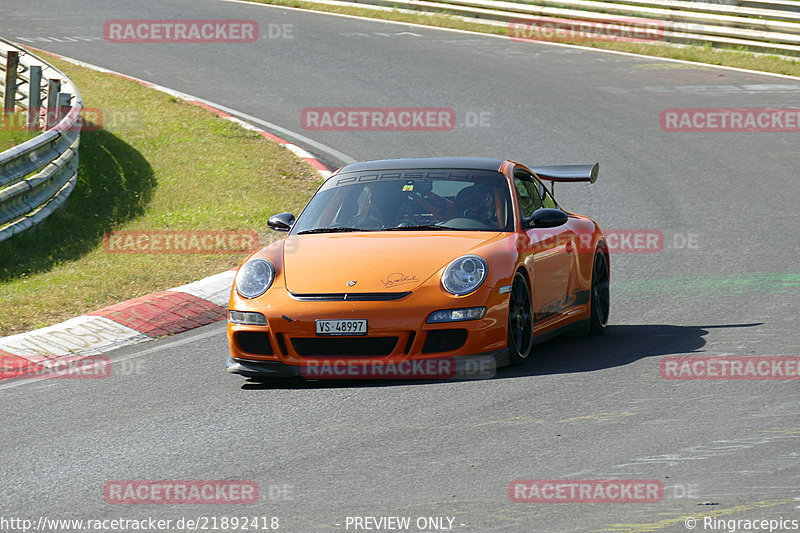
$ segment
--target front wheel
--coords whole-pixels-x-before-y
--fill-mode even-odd
[[[527,281],[521,273],[517,272],[514,277],[509,305],[508,332],[508,343],[510,364],[515,366],[523,363],[529,358],[533,343],[533,331],[531,297]]]
[[[610,301],[610,290],[609,292],[610,278],[609,268],[605,254],[599,249],[595,252],[593,268],[591,291],[591,307],[589,335],[600,335],[605,331],[609,315]]]

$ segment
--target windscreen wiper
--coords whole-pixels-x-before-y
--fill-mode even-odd
[[[372,231],[361,228],[345,227],[321,227],[323,228],[318,228],[301,231],[296,234],[297,235],[320,233],[352,232]]]
[[[430,230],[458,230],[458,228],[454,228],[446,226],[435,224],[424,224],[422,225],[418,225],[400,226],[389,228],[384,229],[384,231],[407,231]]]

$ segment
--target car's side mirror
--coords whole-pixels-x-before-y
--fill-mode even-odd
[[[271,216],[268,220],[268,227],[276,231],[283,232],[289,231],[293,225],[295,221],[295,216],[291,213],[282,213]]]
[[[527,221],[526,228],[550,228],[564,225],[568,219],[568,214],[561,210],[550,208],[538,208]]]

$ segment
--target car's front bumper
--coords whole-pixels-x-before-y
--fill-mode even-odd
[[[507,336],[508,294],[488,287],[462,298],[442,298],[440,288],[431,289],[421,288],[396,301],[340,301],[336,302],[298,301],[284,289],[270,290],[267,298],[250,301],[233,294],[230,308],[239,311],[262,313],[267,321],[267,326],[259,326],[228,323],[228,334],[230,353],[227,371],[244,375],[286,377],[299,375],[313,379],[329,377],[392,377],[391,371],[408,373],[394,377],[416,377],[429,373],[435,378],[464,374],[466,368],[481,374],[487,373],[476,369],[501,366],[507,363]],[[318,336],[314,325],[316,319],[367,319],[369,333],[364,336]],[[485,316],[474,320],[430,324],[426,321],[432,312],[443,309],[481,307],[486,307]],[[422,364],[432,360],[446,360],[438,366]],[[347,376],[333,375],[346,367]],[[358,365],[362,370],[362,375],[356,375]],[[381,375],[384,370],[390,375]]]

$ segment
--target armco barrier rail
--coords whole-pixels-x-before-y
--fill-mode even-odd
[[[78,150],[83,105],[81,95],[72,81],[55,67],[7,41],[0,38],[0,65],[3,71],[3,126],[19,127],[20,121],[13,118],[15,113],[26,112],[28,129],[36,129],[44,109],[44,132],[29,141],[0,153],[0,242],[32,227],[42,221],[64,203],[74,188],[77,180]],[[17,73],[11,69],[17,58],[19,63]],[[46,107],[41,104],[44,99]]]
[[[739,5],[734,5],[681,0],[630,0],[614,1],[574,0],[536,0],[532,2],[491,0],[351,0],[343,2],[331,1],[336,4],[353,4],[399,8],[418,11],[439,12],[480,19],[489,24],[508,25],[510,34],[512,22],[535,18],[534,24],[546,26],[549,21],[563,28],[563,20],[574,21],[576,27],[583,25],[614,24],[631,25],[634,18],[657,24],[659,31],[659,40],[666,42],[722,46],[793,56],[800,56],[800,2],[783,0],[735,0]]]

